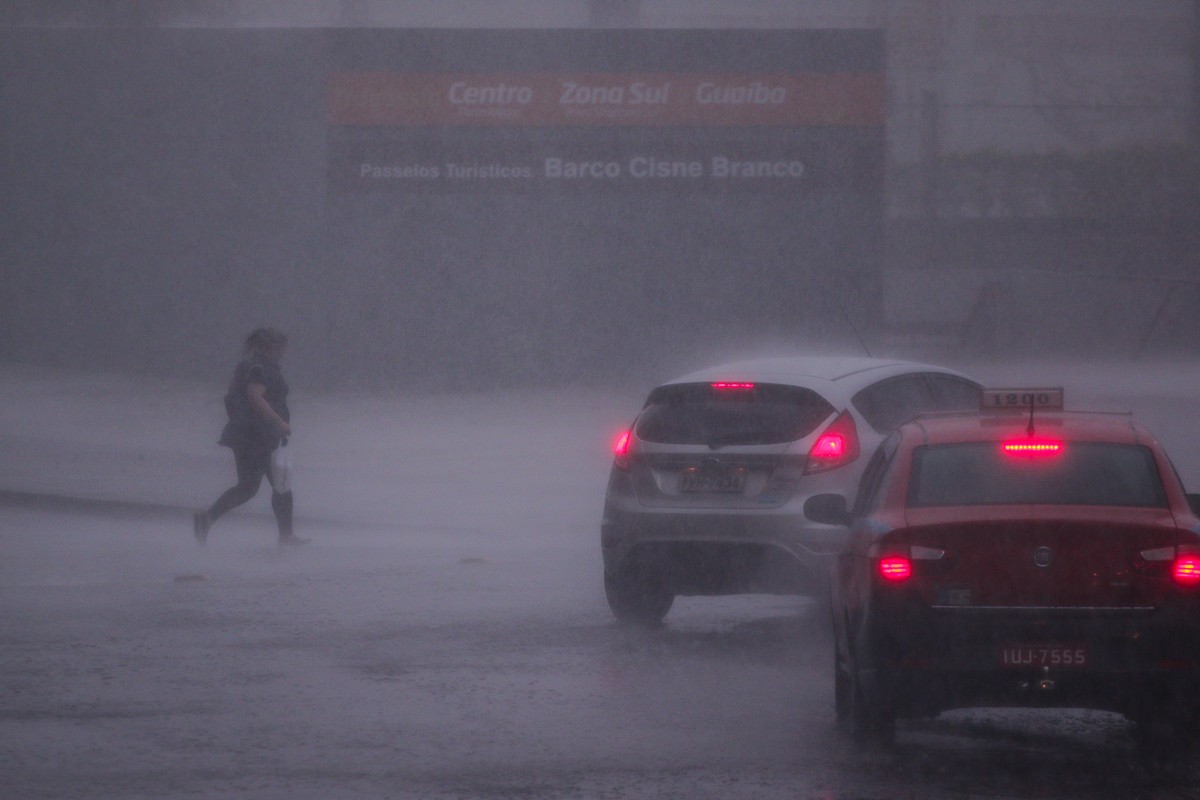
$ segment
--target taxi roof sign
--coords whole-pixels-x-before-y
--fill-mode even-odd
[[[1006,409],[1023,411],[1028,410],[1064,410],[1064,391],[1062,387],[1027,387],[1025,388],[984,388],[981,392],[980,409],[999,410]]]

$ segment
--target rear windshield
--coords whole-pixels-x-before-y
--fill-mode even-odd
[[[1062,453],[1032,457],[1016,457],[1002,453],[999,442],[920,446],[914,449],[913,470],[909,488],[908,506],[915,507],[1001,504],[1048,504],[1149,507],[1166,508],[1167,502],[1164,488],[1152,451],[1143,446],[1102,443],[1067,443]]]
[[[834,407],[814,391],[799,387],[769,384],[756,384],[751,387],[717,388],[708,383],[662,386],[652,392],[637,423],[636,435],[644,441],[672,444],[703,444],[711,446],[750,445],[790,442],[807,436],[834,411]]]

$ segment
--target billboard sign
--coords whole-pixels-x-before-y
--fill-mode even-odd
[[[879,54],[861,42],[870,32],[793,33],[606,31],[607,39],[597,39],[596,32],[564,31],[521,32],[460,32],[467,40],[487,36],[486,48],[450,41],[433,64],[407,65],[403,59],[358,54],[329,77],[326,100],[329,131],[329,186],[333,191],[520,190],[807,190],[882,181],[879,146],[885,111],[885,87]],[[756,41],[751,59],[741,47],[748,34]],[[415,32],[412,36],[452,37],[452,32]],[[463,54],[456,63],[447,63],[454,52]],[[560,52],[561,59],[535,57]],[[829,47],[841,39],[844,49]]]

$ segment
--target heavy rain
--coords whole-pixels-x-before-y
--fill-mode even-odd
[[[1131,720],[1110,711],[1069,708],[966,708],[897,723],[894,745],[864,748],[840,733],[834,705],[834,639],[824,598],[785,594],[679,596],[661,625],[618,623],[606,602],[600,532],[614,444],[657,384],[703,367],[752,356],[819,355],[913,360],[957,369],[985,386],[1063,387],[1067,409],[1129,412],[1158,437],[1187,491],[1199,491],[1200,3],[1189,0],[791,2],[702,0],[137,2],[7,0],[0,14],[0,795],[16,798],[1058,798],[1193,797],[1200,751],[1182,732],[1168,754],[1146,754]],[[236,481],[230,449],[216,444],[229,415],[223,400],[247,334],[266,325],[286,331],[295,531],[308,545],[280,548],[269,487],[219,519],[198,544],[193,517]]]

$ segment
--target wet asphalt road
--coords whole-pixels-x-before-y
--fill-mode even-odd
[[[603,604],[598,557],[588,540],[550,546],[534,537],[497,553],[472,532],[324,527],[304,549],[277,549],[266,517],[250,514],[227,519],[206,549],[195,546],[181,517],[6,507],[0,518],[0,780],[5,798],[643,798],[1194,798],[1200,757],[1155,770],[1138,760],[1128,723],[1116,716],[1082,712],[961,712],[901,727],[894,752],[857,752],[834,733],[829,635],[807,602],[793,598],[682,599],[661,628],[640,631],[615,625]]]
[[[680,600],[660,629],[638,631],[613,624],[604,603],[597,540],[608,436],[636,410],[639,399],[584,395],[436,399],[298,397],[306,427],[300,529],[316,541],[300,551],[276,548],[265,494],[218,525],[207,548],[196,547],[180,504],[210,500],[230,479],[228,455],[211,443],[213,422],[195,409],[220,413],[217,389],[89,376],[8,374],[0,389],[0,680],[0,798],[821,798],[1195,798],[1200,760],[1195,754],[1165,769],[1140,762],[1126,721],[1113,715],[1079,712],[958,712],[900,728],[894,752],[857,752],[834,734],[829,634],[804,600],[770,597]],[[1200,487],[1200,372],[1191,365],[985,365],[974,371],[990,385],[1066,385],[1071,408],[1131,409],[1162,438],[1189,488]],[[30,504],[11,490],[104,499],[99,504]]]

